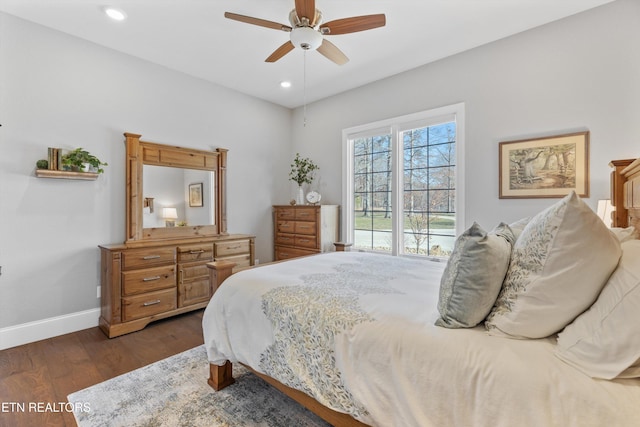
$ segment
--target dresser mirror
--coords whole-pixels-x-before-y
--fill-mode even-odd
[[[208,237],[227,233],[226,224],[226,149],[219,149],[208,151],[165,145],[140,140],[141,135],[125,133],[126,140],[127,210],[127,242],[202,237]]]
[[[149,228],[180,227],[194,225],[215,225],[215,173],[211,171],[151,165],[143,165],[143,194],[145,201],[150,199],[154,201],[143,206],[143,229]]]

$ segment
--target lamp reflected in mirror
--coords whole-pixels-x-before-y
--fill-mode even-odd
[[[177,208],[166,207],[164,209],[163,207],[163,212],[162,216],[164,220],[165,218],[165,223],[166,227],[175,227],[175,220],[178,218],[177,213]]]

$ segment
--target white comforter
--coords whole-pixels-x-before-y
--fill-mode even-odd
[[[312,396],[321,403],[335,410],[347,413],[371,426],[541,426],[640,426],[640,380],[595,381],[553,356],[554,338],[535,340],[517,340],[488,336],[482,328],[451,330],[435,326],[440,276],[446,264],[355,252],[338,252],[287,261],[237,273],[226,280],[211,300],[203,319],[205,343],[210,363],[221,365],[227,360],[244,363]]]

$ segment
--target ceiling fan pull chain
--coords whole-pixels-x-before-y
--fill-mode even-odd
[[[306,113],[307,106],[306,97],[306,57],[307,51],[303,49],[303,127],[306,127],[307,122]]]

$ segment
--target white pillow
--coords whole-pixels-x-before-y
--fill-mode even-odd
[[[621,243],[625,242],[629,240],[638,239],[638,233],[634,226],[628,226],[630,227],[623,228],[615,227],[610,229],[613,233],[618,239]]]
[[[618,262],[621,254],[620,243],[599,218],[573,191],[561,200],[532,218],[514,244],[509,268],[499,297],[485,324],[490,334],[518,338],[542,338],[560,331],[594,302]]]
[[[500,291],[509,263],[513,243],[516,239],[508,225],[501,223],[488,233],[475,223],[461,234],[456,240],[453,251],[442,276],[440,286],[438,308],[440,315],[434,325],[450,328],[468,328],[476,326],[484,320],[491,310]]]
[[[514,222],[509,224],[509,226],[511,229],[516,239],[518,238],[526,226],[531,220],[531,217],[526,217]]]
[[[640,240],[632,240],[622,244],[623,253],[619,265],[606,284],[596,302],[584,313],[577,318],[560,333],[555,353],[558,357],[591,377],[604,379],[640,377]]]

